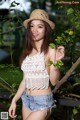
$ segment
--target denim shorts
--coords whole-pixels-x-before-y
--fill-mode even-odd
[[[53,93],[50,93],[46,95],[38,95],[34,96],[30,95],[27,95],[26,91],[24,91],[21,97],[22,101],[22,104],[28,109],[32,111],[42,110],[50,108],[55,108],[56,106],[56,102],[55,104],[56,101],[54,99]]]

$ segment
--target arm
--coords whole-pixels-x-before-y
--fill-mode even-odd
[[[54,63],[56,64],[57,61],[62,59],[63,58],[65,53],[64,52],[64,47],[62,46],[60,46],[56,49],[54,49],[50,48],[49,50],[50,60]],[[60,79],[61,75],[60,74],[60,70],[53,65],[51,65],[50,68],[50,81],[53,86],[57,84],[57,83]]]
[[[60,79],[61,75],[60,74],[60,70],[56,68],[52,65],[50,67],[50,81],[53,86],[55,86]]]
[[[23,75],[23,80],[22,80],[16,93],[12,100],[9,110],[9,116],[12,118],[16,118],[15,112],[16,108],[16,103],[20,98],[25,88],[25,84],[24,86],[25,82],[24,84],[25,77]]]

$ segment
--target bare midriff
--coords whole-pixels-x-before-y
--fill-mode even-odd
[[[34,90],[28,89],[26,87],[26,91],[28,95],[34,95],[32,96],[39,95],[45,95],[51,93],[51,87],[46,88],[48,89],[37,89],[39,90],[35,89]]]

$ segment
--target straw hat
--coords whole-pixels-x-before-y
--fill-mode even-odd
[[[27,28],[27,25],[29,21],[34,20],[42,20],[48,23],[52,30],[53,29],[54,29],[55,26],[54,21],[53,23],[50,19],[49,21],[49,16],[46,11],[45,11],[41,9],[36,9],[33,11],[32,12],[29,19],[25,20],[23,23],[24,27]]]

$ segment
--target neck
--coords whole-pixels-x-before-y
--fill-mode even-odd
[[[37,50],[40,51],[41,49],[42,44],[43,40],[39,40],[41,41],[35,42],[35,43]]]

